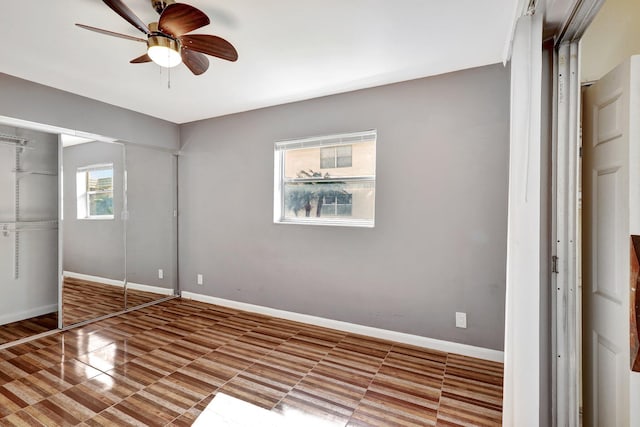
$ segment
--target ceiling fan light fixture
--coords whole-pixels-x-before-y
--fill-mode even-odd
[[[164,36],[150,36],[148,39],[148,48],[147,55],[158,65],[165,68],[172,68],[182,63],[182,58],[180,52],[180,47],[178,41]]]

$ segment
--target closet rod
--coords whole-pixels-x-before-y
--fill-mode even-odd
[[[57,227],[39,227],[15,228],[11,229],[2,227],[1,229],[0,227],[0,233],[6,234],[7,233],[12,233],[30,231],[43,231],[56,230],[59,228]]]
[[[17,136],[5,134],[0,134],[0,143],[16,145],[23,145],[27,143],[29,139],[22,138]]]
[[[8,237],[9,233],[14,233],[30,231],[44,231],[57,230],[58,226],[57,219],[52,221],[28,221],[10,222],[0,223],[0,232],[4,237]]]

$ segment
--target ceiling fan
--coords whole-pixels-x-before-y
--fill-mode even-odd
[[[141,63],[154,62],[163,67],[169,68],[184,63],[193,74],[199,75],[205,72],[209,66],[209,60],[204,54],[235,62],[238,58],[238,53],[231,43],[217,36],[200,34],[186,34],[211,23],[209,19],[202,11],[184,3],[177,3],[173,0],[151,0],[152,6],[160,15],[158,22],[153,22],[147,25],[139,18],[120,0],[102,0],[106,5],[132,25],[148,37],[144,39],[82,24],[76,24],[78,27],[107,35],[140,42],[147,44],[147,52],[129,62],[134,63]]]

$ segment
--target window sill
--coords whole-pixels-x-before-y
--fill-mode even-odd
[[[107,220],[114,220],[115,217],[112,215],[108,216],[90,217],[76,218],[79,220],[96,220],[100,221]]]
[[[298,218],[294,219],[278,219],[274,220],[274,224],[299,225],[328,226],[341,227],[375,228],[375,220],[357,220],[351,219],[352,220],[339,219],[323,219],[311,218],[307,219],[303,218]]]

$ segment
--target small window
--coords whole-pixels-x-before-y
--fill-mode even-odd
[[[114,219],[113,198],[113,164],[108,164],[104,165],[93,165],[77,169],[77,219]]]
[[[321,201],[322,205],[321,209],[323,217],[348,217],[352,216],[352,194],[342,191],[339,192],[334,192],[328,195],[324,195]]]
[[[376,130],[356,133],[277,142],[275,146],[275,168],[274,223],[288,223],[374,227]]]
[[[352,166],[352,145],[348,145],[344,146],[339,146],[320,149],[320,161],[321,159],[320,169],[339,168]]]

